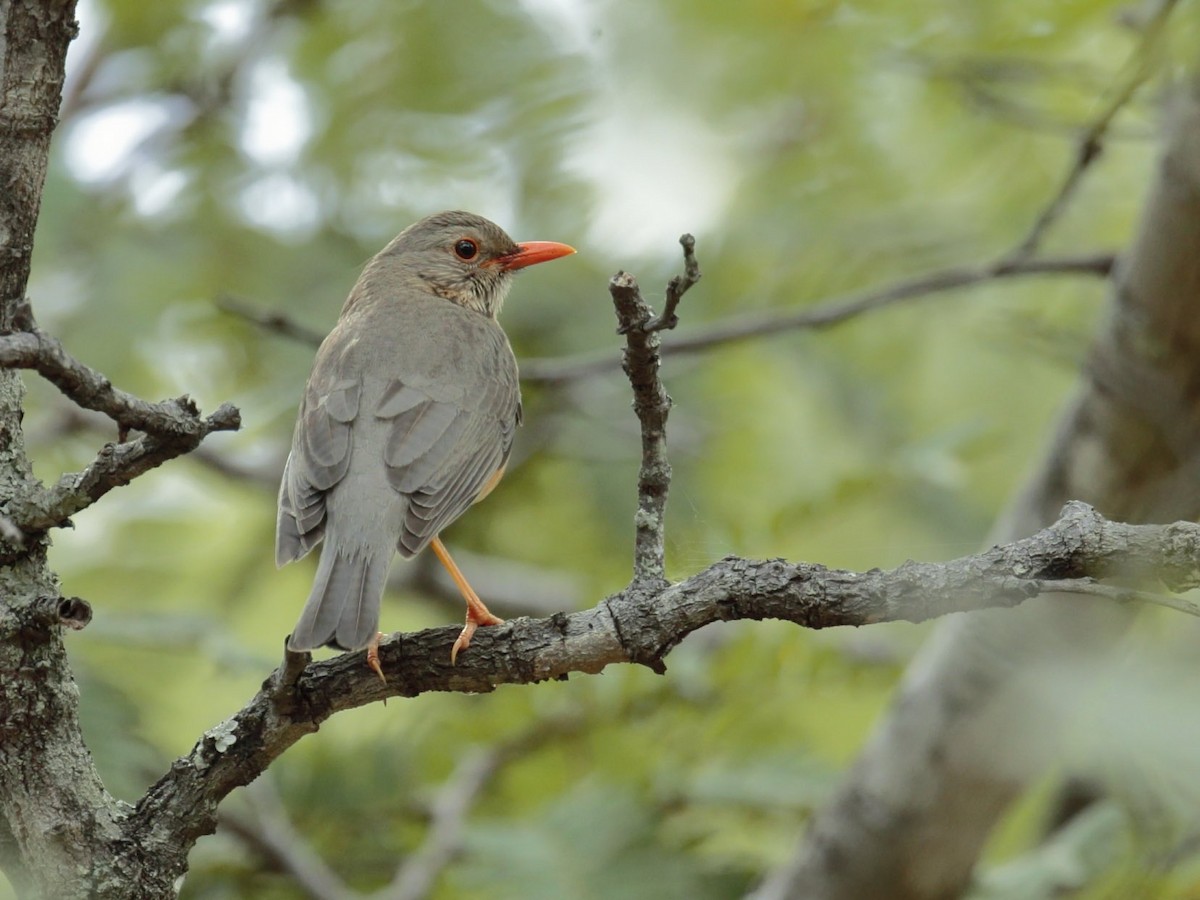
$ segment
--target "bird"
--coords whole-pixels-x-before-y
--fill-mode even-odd
[[[467,604],[466,621],[451,650],[451,664],[468,646],[477,628],[504,622],[489,611],[452,559],[439,536],[445,528],[494,489],[504,473],[522,413],[516,358],[497,318],[517,271],[576,252],[566,244],[546,241],[516,242],[494,222],[465,211],[445,211],[424,218],[407,227],[367,263],[342,307],[338,321],[318,349],[301,401],[279,492],[275,550],[277,567],[300,559],[324,541],[311,591],[286,647],[293,652],[309,651],[323,645],[346,651],[367,649],[367,664],[383,679],[378,657],[380,605],[393,555],[410,558],[429,546],[451,576]]]

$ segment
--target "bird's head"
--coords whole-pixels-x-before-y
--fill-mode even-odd
[[[376,258],[377,262],[404,273],[405,280],[416,279],[423,288],[448,300],[493,317],[498,314],[511,284],[513,273],[528,266],[574,253],[574,249],[566,244],[540,241],[517,243],[497,225],[481,216],[461,211],[446,211],[424,218],[401,232]]]

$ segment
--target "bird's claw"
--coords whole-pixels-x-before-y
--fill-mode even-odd
[[[466,621],[451,650],[451,665],[456,665],[457,656],[459,652],[467,649],[476,630],[481,626],[492,626],[504,624],[504,620],[492,614],[485,607],[478,614],[474,608],[469,607],[466,617]]]
[[[366,649],[366,664],[370,668],[377,674],[381,681],[386,685],[387,681],[382,669],[379,657],[379,645],[380,641],[385,635],[381,632],[377,632],[375,636],[368,645]]]

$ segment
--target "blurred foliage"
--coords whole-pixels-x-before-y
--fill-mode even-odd
[[[1137,9],[1099,0],[960,2],[526,0],[522,2],[85,0],[40,224],[30,293],[42,324],[121,387],[151,398],[191,393],[207,410],[228,399],[243,409],[244,432],[211,438],[207,451],[248,474],[235,479],[197,458],[176,462],[111,495],[56,538],[53,561],[66,590],[95,604],[95,623],[69,640],[90,746],[111,789],[131,800],[204,730],[238,709],[274,664],[312,578],[311,560],[277,572],[272,565],[274,486],[313,349],[263,332],[216,307],[227,294],[326,330],[363,261],[415,217],[454,206],[488,214],[517,237],[568,240],[580,254],[521,279],[502,317],[520,357],[618,349],[605,281],[618,267],[635,271],[650,294],[679,266],[677,235],[694,231],[705,280],[683,303],[681,331],[749,311],[788,310],[943,265],[988,259],[1016,244],[1067,170],[1076,134],[1122,78],[1137,41]],[[791,852],[800,829],[866,736],[923,629],[903,626],[814,634],[774,622],[707,628],[674,652],[665,679],[634,668],[483,696],[430,696],[342,714],[286,755],[269,773],[299,831],[353,889],[379,889],[426,838],[429,805],[464,754],[572,722],[501,765],[467,820],[461,853],[436,883],[435,898],[736,897]],[[1010,281],[894,308],[825,332],[790,333],[667,362],[675,477],[669,514],[668,568],[682,577],[723,555],[780,556],[860,569],[971,553],[1046,441],[1104,296],[1095,279]],[[628,579],[638,444],[627,390],[616,372],[555,389],[528,386],[518,463],[496,493],[446,534],[450,545],[575,575],[589,605]],[[1001,828],[979,896],[1032,897],[1067,885],[1093,896],[1196,897],[1200,872],[1193,852],[1155,868],[1119,813],[1105,807],[1051,844],[1034,849],[1047,792],[1039,792]],[[1196,60],[1196,4],[1176,11],[1156,82],[1119,115],[1103,156],[1049,239],[1050,252],[1119,248],[1128,237],[1152,165],[1160,88]],[[288,877],[226,831],[197,846],[184,897],[303,897]],[[55,392],[33,382],[26,424],[39,476],[83,467],[108,433],[67,414]],[[1188,701],[1166,675],[1138,745],[1116,773],[1138,772]],[[384,629],[414,629],[456,621],[460,611],[412,593],[385,602]],[[1193,626],[1157,628],[1152,617],[1130,659],[1194,646]],[[1101,755],[1081,736],[1079,756]]]

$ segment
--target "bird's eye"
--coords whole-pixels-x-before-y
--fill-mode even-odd
[[[463,260],[471,260],[477,255],[478,249],[476,242],[469,239],[461,239],[455,244],[454,249],[457,256]]]

